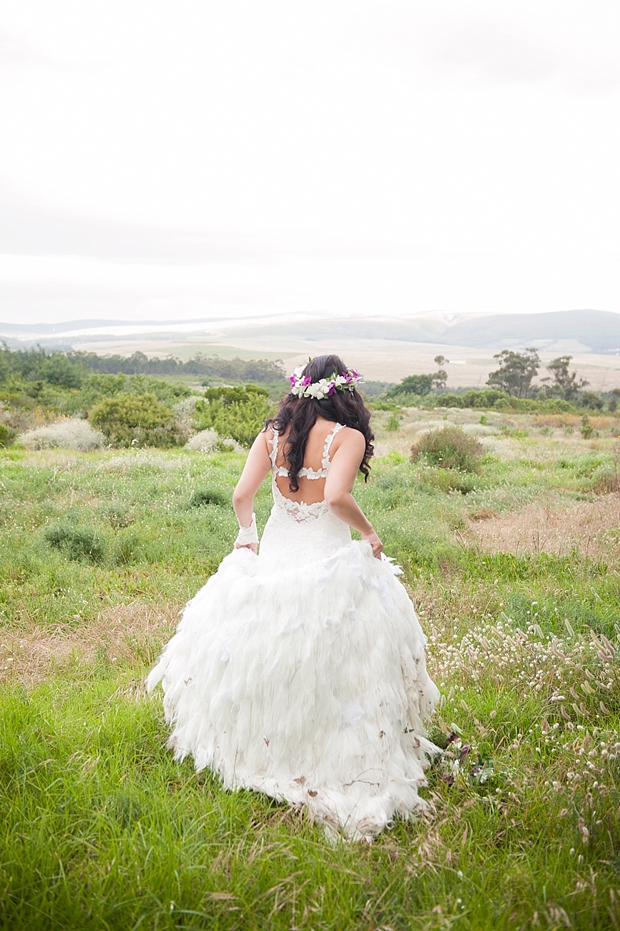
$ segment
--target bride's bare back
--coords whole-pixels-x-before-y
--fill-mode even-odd
[[[351,493],[367,442],[362,433],[350,427],[340,427],[329,444],[329,470],[326,477],[309,478],[299,474],[299,490],[293,493],[290,489],[285,455],[286,434],[278,438],[274,477],[277,489],[283,497],[310,505],[325,501],[330,511],[362,535],[362,539],[370,543],[375,556],[380,557],[383,545],[372,526],[355,501]],[[267,429],[259,434],[250,451],[241,477],[233,494],[233,505],[241,527],[247,527],[251,524],[254,498],[259,486],[272,469],[273,429]],[[303,469],[323,470],[322,460],[329,435],[340,425],[319,417],[309,433]],[[256,552],[257,548],[255,543],[248,545]],[[276,474],[279,466],[284,474]]]
[[[275,474],[275,480],[279,490],[283,496],[292,500],[309,504],[324,501],[326,477],[324,473],[327,466],[326,455],[331,458],[341,444],[338,440],[340,431],[348,429],[319,417],[309,433],[303,464],[303,468],[315,476],[309,477],[303,473],[298,476],[298,491],[294,492],[290,490],[290,481],[288,477],[280,474]],[[289,464],[285,457],[287,439],[286,434],[278,436],[276,462],[277,467],[288,470]],[[273,442],[273,432],[271,432],[267,442]]]

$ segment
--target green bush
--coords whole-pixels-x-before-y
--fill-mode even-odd
[[[194,426],[199,430],[214,429],[221,438],[229,437],[248,448],[262,428],[265,420],[270,416],[271,408],[268,391],[257,386],[248,385],[244,388],[234,387],[211,388],[206,391],[204,400],[200,400],[196,405],[194,416]]]
[[[604,403],[603,399],[599,395],[594,392],[589,391],[583,393],[580,399],[580,406],[593,410],[602,410]]]
[[[86,559],[95,563],[101,562],[105,553],[105,540],[94,530],[87,527],[79,527],[69,523],[60,522],[46,529],[44,536],[49,545],[61,551],[71,559]]]
[[[0,424],[0,448],[4,448],[8,447],[13,440],[15,436],[15,431],[3,424]]]
[[[140,446],[170,447],[180,445],[185,441],[185,437],[175,423],[171,411],[151,394],[131,394],[123,393],[110,398],[106,398],[92,408],[89,414],[89,420],[94,426],[98,427],[112,445],[121,447]]]
[[[395,411],[391,415],[388,419],[386,426],[386,430],[389,432],[395,432],[399,430],[400,426],[401,415]]]
[[[437,396],[436,401],[436,407],[457,408],[464,408],[463,397],[452,393],[445,393]]]
[[[38,369],[37,374],[38,378],[44,381],[57,386],[72,389],[80,388],[83,380],[83,373],[82,366],[72,361],[65,355],[61,353],[53,353],[45,358],[41,363]]]
[[[230,497],[216,488],[204,488],[197,489],[193,492],[189,502],[189,507],[200,507],[206,505],[227,506],[230,502]]]
[[[453,469],[464,472],[476,472],[479,465],[479,460],[484,451],[480,442],[467,434],[459,427],[448,425],[441,429],[433,430],[425,434],[411,449],[411,460],[416,463],[422,456],[428,464],[437,466],[444,469]]]
[[[471,389],[460,395],[453,393],[445,393],[435,396],[430,395],[423,400],[431,406],[481,409],[501,411],[540,412],[557,413],[576,411],[575,406],[569,402],[559,399],[542,399],[518,398],[498,389]]]

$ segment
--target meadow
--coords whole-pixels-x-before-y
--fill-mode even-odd
[[[620,483],[619,420],[592,414],[593,434],[582,436],[579,416],[404,409],[374,412],[377,454],[369,484],[357,483],[355,494],[399,564],[428,636],[429,667],[443,694],[429,734],[446,749],[428,773],[428,811],[413,822],[398,822],[371,844],[335,842],[299,812],[250,792],[225,793],[209,773],[195,774],[190,761],[176,765],[167,750],[160,693],[146,695],[143,678],[177,623],[179,611],[231,548],[237,528],[229,497],[245,460],[241,453],[202,454],[185,449],[69,450],[0,449],[0,927],[15,931],[57,929],[271,929],[421,931],[436,929],[620,929]],[[421,430],[455,422],[482,441],[486,450],[478,472],[460,473],[409,461],[409,448]],[[266,482],[255,504],[260,527],[271,509],[270,490]]]

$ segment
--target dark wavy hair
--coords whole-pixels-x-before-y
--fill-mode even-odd
[[[337,391],[332,396],[319,400],[312,398],[300,398],[290,393],[281,401],[279,410],[275,417],[265,422],[265,429],[271,426],[281,435],[286,434],[286,440],[282,452],[288,465],[289,489],[293,492],[299,491],[298,476],[303,464],[309,433],[319,417],[356,429],[363,434],[366,444],[364,456],[359,468],[367,481],[370,470],[369,462],[374,452],[372,441],[375,437],[370,428],[370,411],[365,407],[362,397],[356,389]],[[303,370],[303,376],[309,376],[313,383],[333,375],[347,372],[347,367],[337,355],[322,355],[310,360]]]

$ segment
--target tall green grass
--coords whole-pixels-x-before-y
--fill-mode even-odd
[[[371,481],[355,493],[404,571],[429,638],[429,664],[444,694],[431,735],[447,749],[429,773],[428,812],[415,822],[398,822],[371,845],[336,842],[298,812],[251,792],[224,793],[213,776],[174,762],[167,750],[160,697],[145,695],[143,678],[170,631],[170,624],[140,627],[142,615],[173,617],[229,550],[237,530],[229,500],[244,457],[169,451],[0,453],[0,612],[2,685],[0,704],[0,927],[10,929],[370,929],[614,928],[620,926],[619,643],[619,551],[613,537],[606,559],[539,553],[485,552],[467,536],[468,514],[483,509],[506,515],[553,493],[558,501],[595,498],[596,475],[611,465],[610,453],[585,449],[550,457],[551,437],[506,460],[488,458],[465,491],[445,489],[429,467],[414,466],[395,454],[375,464]],[[262,526],[271,506],[267,485],[256,502]],[[74,541],[88,539],[93,532],[102,546],[96,557]],[[74,652],[52,653],[64,637]],[[40,659],[41,644],[49,644],[52,659]],[[123,625],[135,607],[137,620],[124,632]]]

